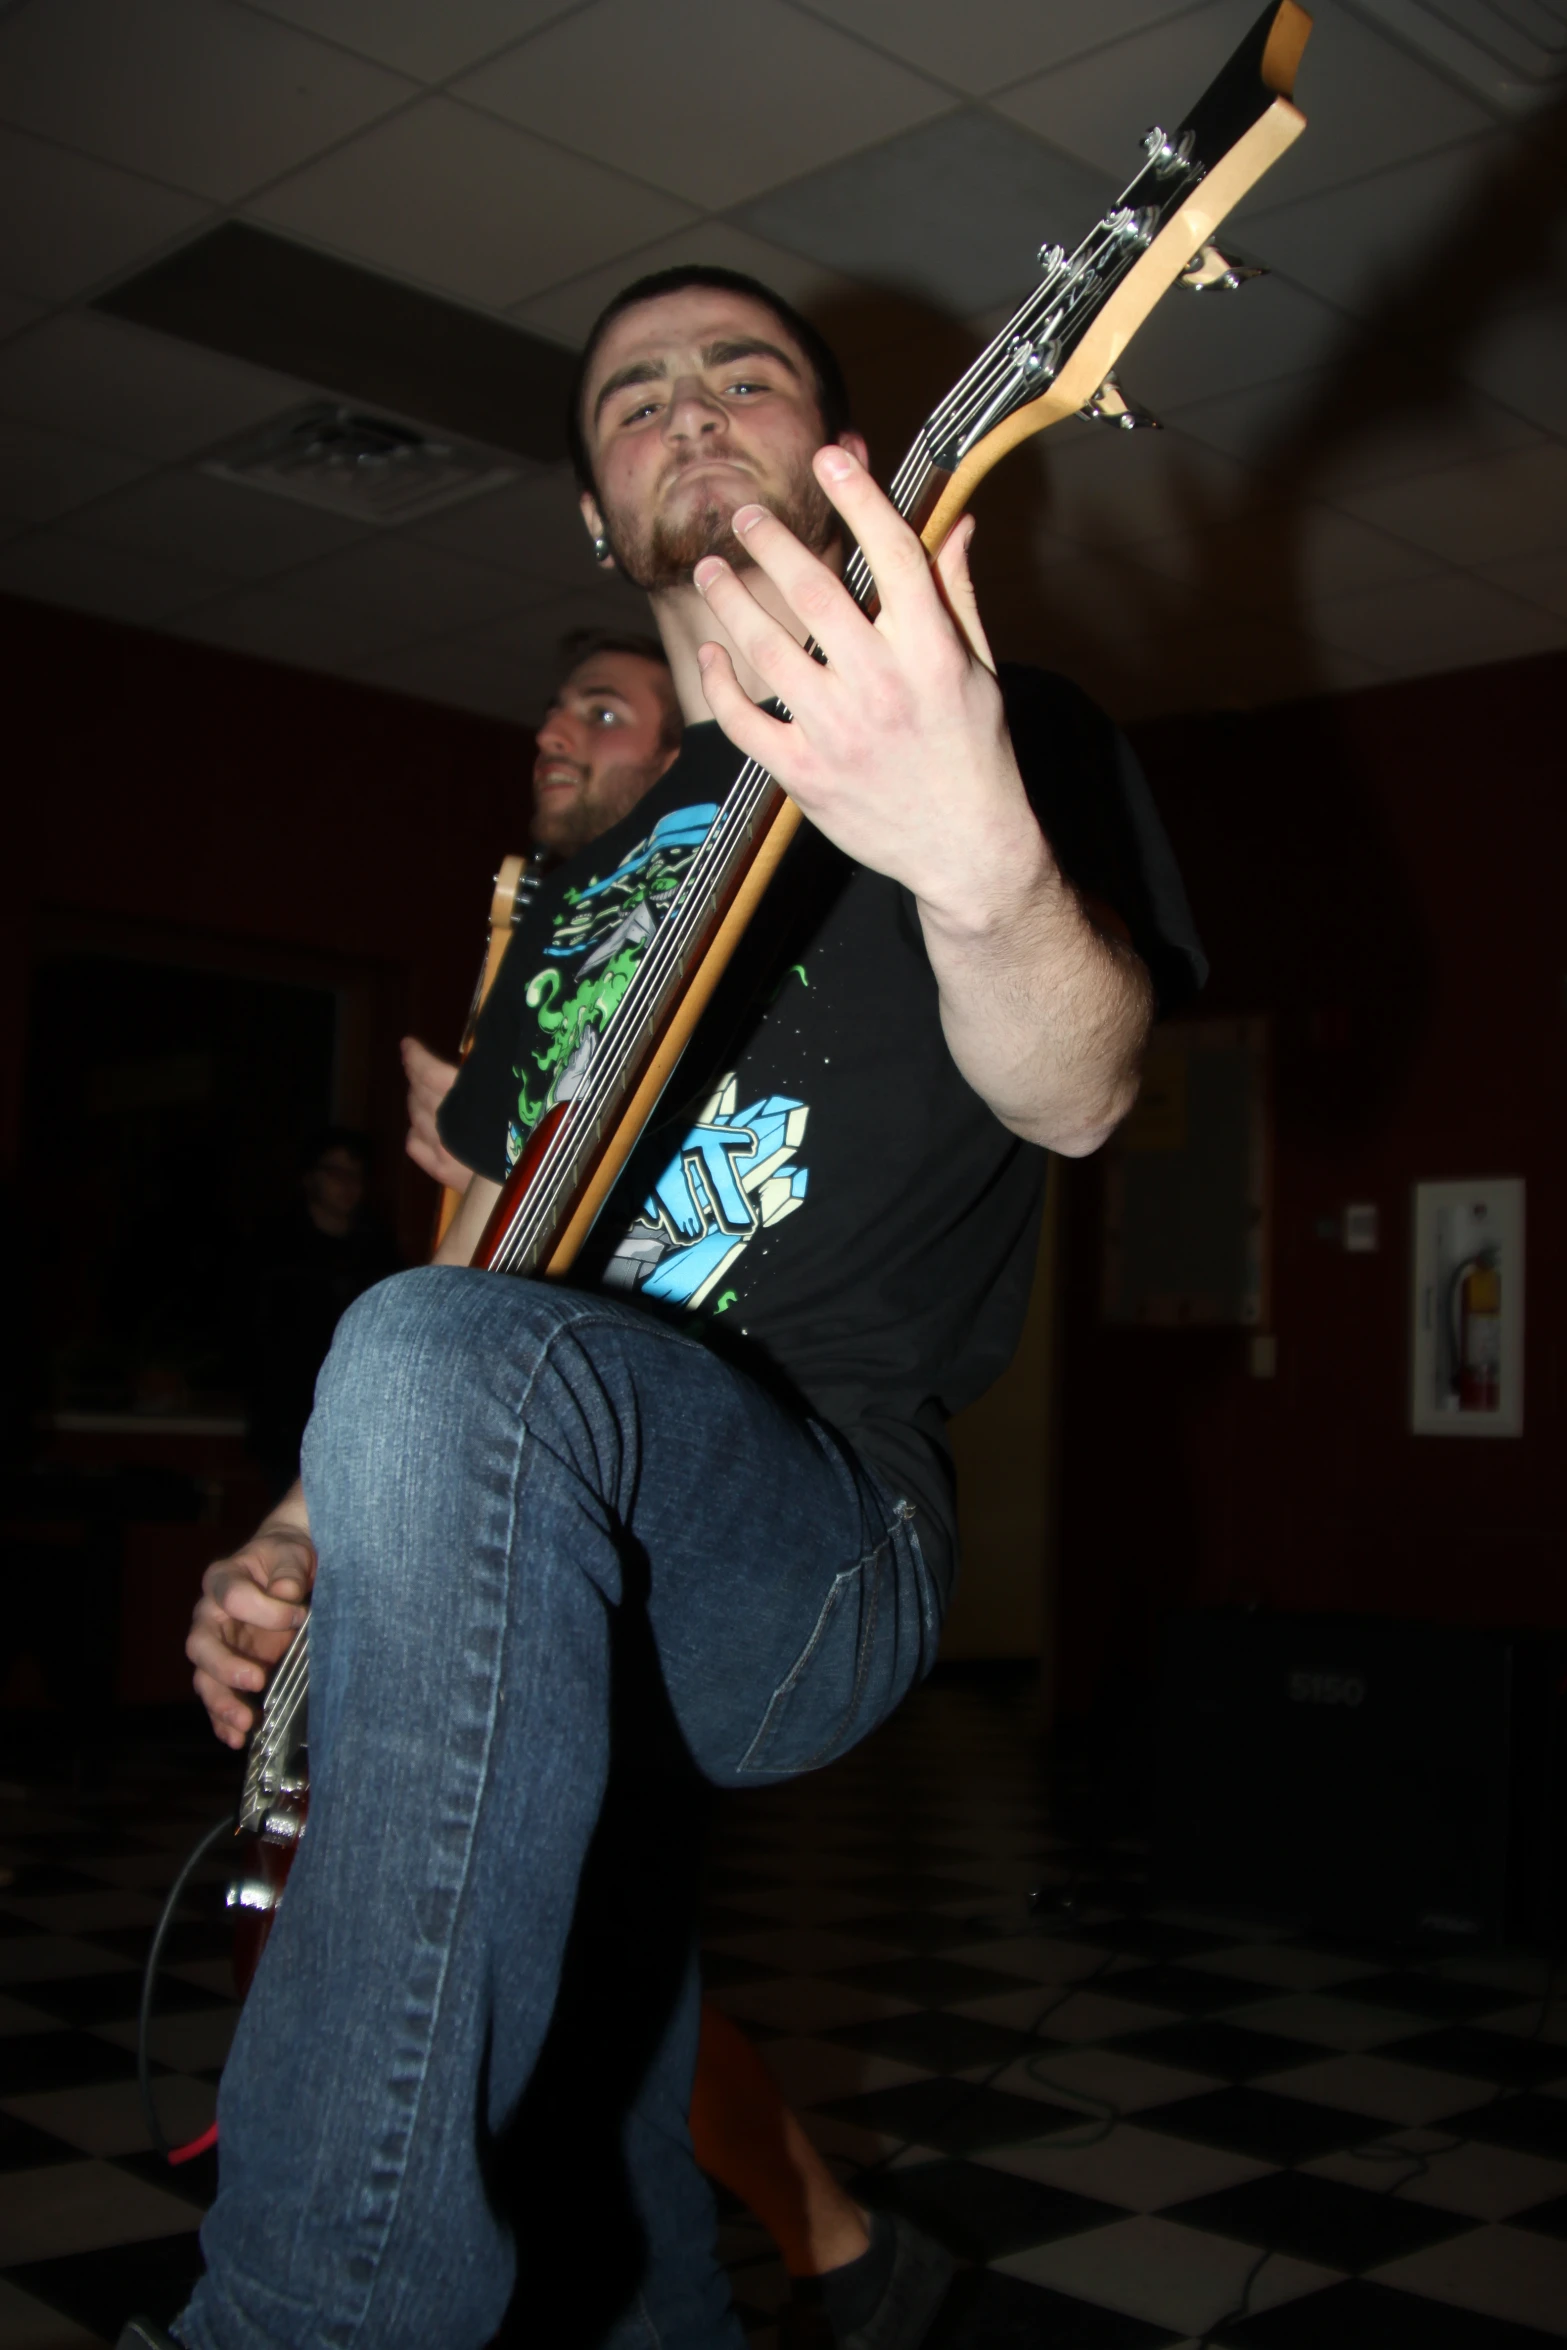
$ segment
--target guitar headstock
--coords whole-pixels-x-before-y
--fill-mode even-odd
[[[1122,424],[1151,421],[1121,394],[1113,378],[1120,356],[1158,299],[1179,280],[1197,289],[1233,285],[1254,272],[1228,260],[1213,242],[1220,223],[1306,126],[1290,95],[1312,19],[1294,0],[1274,0],[1176,130],[1153,126],[1143,139],[1144,161],[1122,195],[1071,254],[1057,244],[1040,251],[1041,282],[928,420],[894,488],[931,549],[940,543],[977,484],[1005,452],[1028,436],[1082,410]]]

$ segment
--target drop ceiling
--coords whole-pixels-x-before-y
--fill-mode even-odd
[[[551,419],[569,356],[604,299],[633,274],[695,258],[751,270],[815,313],[844,350],[880,469],[890,474],[913,427],[1027,285],[1036,246],[1076,238],[1134,169],[1141,130],[1184,111],[1254,16],[1258,0],[581,0],[23,0],[0,15],[0,589],[524,723],[536,718],[564,629],[639,616],[639,599],[590,564]],[[1234,296],[1168,297],[1127,359],[1122,379],[1166,429],[1134,436],[1074,422],[1030,445],[981,491],[977,568],[997,644],[1075,674],[1121,715],[1259,704],[1567,646],[1567,176],[1560,164],[1567,1],[1322,0],[1296,93],[1312,127],[1233,221],[1234,243],[1272,273]],[[316,510],[201,470],[210,452],[326,396],[493,447],[503,484],[393,528]]]

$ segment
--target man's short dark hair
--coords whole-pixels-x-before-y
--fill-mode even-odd
[[[619,315],[639,304],[692,288],[711,288],[747,296],[771,310],[811,364],[825,441],[834,441],[852,422],[845,379],[836,356],[822,334],[786,300],[751,276],[718,266],[686,265],[647,275],[624,288],[602,311],[590,331],[571,385],[566,423],[568,447],[580,487],[597,494],[581,413],[582,400],[593,358],[606,330]]]
[[[677,749],[682,738],[683,722],[665,650],[659,638],[650,632],[584,626],[569,631],[561,638],[558,650],[562,681],[584,663],[601,654],[623,654],[642,659],[661,672],[658,685],[663,712],[658,748],[662,750]]]

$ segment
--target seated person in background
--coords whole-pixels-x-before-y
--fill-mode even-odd
[[[253,1248],[248,1369],[251,1448],[275,1493],[285,1492],[298,1475],[300,1442],[311,1411],[317,1372],[326,1356],[339,1318],[356,1298],[402,1265],[393,1238],[366,1205],[371,1145],[365,1133],[334,1125],[311,1137],[303,1155],[299,1194],[291,1206],[258,1228]]]

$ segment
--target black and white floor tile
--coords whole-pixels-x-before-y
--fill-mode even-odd
[[[865,2200],[901,2207],[962,2260],[929,2350],[1546,2350],[1567,2340],[1567,1999],[1549,2000],[1543,1956],[1525,1951],[1423,1960],[1149,1902],[1136,1846],[1086,1847],[1055,1825],[1025,1702],[962,1679],[930,1686],[864,1750],[815,1780],[726,1802],[719,1821],[704,1928],[708,1990],[751,2034],[832,2164]],[[109,1793],[70,1800],[29,1785],[0,1790],[0,2350],[89,2350],[136,2308],[172,2315],[199,2260],[195,2231],[216,2176],[212,2155],[173,2171],[148,2149],[133,2072],[140,1964],[165,1886],[229,1795],[231,1774],[185,1756],[119,1771]],[[234,2015],[214,1862],[172,1934],[153,2038],[159,2106],[171,2137],[192,2138],[207,2125]],[[735,2209],[722,2232],[736,2302],[759,2350],[771,2345],[786,2281],[761,2226]]]

